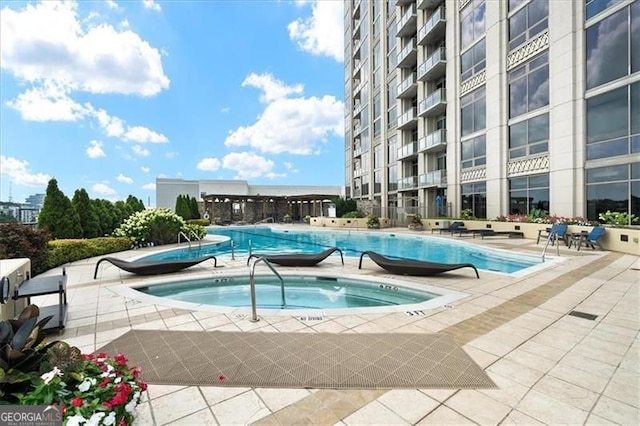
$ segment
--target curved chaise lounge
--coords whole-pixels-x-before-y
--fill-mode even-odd
[[[97,262],[94,273],[94,279],[96,279],[100,264],[105,261],[125,271],[139,275],[155,275],[176,272],[190,267],[210,259],[214,259],[214,267],[217,267],[217,260],[215,256],[200,257],[202,258],[192,259],[169,260],[151,261],[129,261],[113,257],[103,257]]]
[[[437,263],[407,259],[392,259],[384,256],[372,251],[365,251],[361,254],[358,268],[361,269],[363,257],[366,255],[380,267],[390,272],[398,275],[421,276],[431,276],[458,269],[468,267],[474,270],[479,279],[479,274],[477,269],[472,263],[454,264]]]
[[[332,247],[322,252],[313,254],[303,253],[296,253],[272,255],[268,255],[250,254],[247,263],[247,265],[252,257],[262,257],[271,263],[277,264],[281,266],[288,266],[307,267],[314,266],[328,257],[336,251],[340,254],[342,263],[344,266],[344,260],[342,251],[336,247]]]

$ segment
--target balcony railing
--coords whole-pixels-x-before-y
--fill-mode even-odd
[[[415,36],[415,24],[417,17],[415,4],[411,4],[402,17],[398,23],[396,27],[396,36],[401,37],[411,35],[412,32]]]
[[[417,71],[418,79],[422,81],[429,79],[434,79],[445,73],[446,67],[445,48],[439,48],[428,58],[419,66]]]
[[[355,0],[353,4],[353,14],[355,17],[356,13],[357,12],[358,12],[362,2],[362,0]]]
[[[439,129],[419,139],[418,144],[418,152],[433,150],[437,147],[446,147],[446,129]]]
[[[417,55],[417,51],[415,41],[416,40],[412,38],[407,44],[400,52],[397,57],[397,67],[406,67],[411,66]]]
[[[405,190],[416,189],[418,186],[418,177],[416,176],[412,176],[401,179],[398,180],[398,190]]]
[[[363,171],[361,170],[363,169],[359,168],[353,170],[353,177],[356,178],[362,176]]]
[[[418,184],[421,187],[427,187],[440,186],[446,183],[446,170],[438,170],[419,175]]]
[[[353,111],[354,116],[358,115],[362,110],[364,108],[365,104],[366,103],[362,102],[360,103],[355,105]]]
[[[398,147],[397,158],[400,159],[410,157],[416,154],[418,145],[417,141],[413,141],[413,142],[407,144],[399,148]]]
[[[433,92],[429,96],[419,103],[418,108],[418,113],[420,116],[431,115],[438,115],[446,109],[446,93],[444,88],[440,88]]]
[[[418,10],[423,10],[429,8],[434,8],[444,1],[445,0],[418,0],[417,5]]]
[[[414,95],[417,90],[416,75],[414,72],[409,77],[404,80],[397,88],[397,97],[400,98],[407,96],[410,97]]]
[[[416,110],[416,108],[412,108],[407,111],[402,114],[403,115],[398,116],[398,120],[397,125],[399,129],[400,129],[406,126],[410,123],[416,121],[417,121]]]
[[[445,8],[443,6],[438,8],[418,31],[418,43],[422,45],[431,43],[436,40],[444,37],[445,23]]]

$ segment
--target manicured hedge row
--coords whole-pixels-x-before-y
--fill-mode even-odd
[[[100,237],[91,239],[76,239],[54,240],[48,243],[49,250],[46,261],[47,270],[71,262],[87,258],[128,250],[132,247],[129,239],[125,237]]]

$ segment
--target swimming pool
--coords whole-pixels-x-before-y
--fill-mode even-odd
[[[438,308],[468,296],[469,294],[415,282],[381,277],[365,277],[357,275],[324,273],[319,275],[308,272],[285,273],[280,273],[284,281],[284,292],[285,306],[282,305],[281,284],[272,274],[255,274],[257,308],[262,314],[289,315],[305,313],[311,315],[329,315],[400,312],[421,315],[423,310]],[[114,291],[129,299],[183,309],[246,314],[251,311],[251,304],[249,278],[246,271],[236,271],[229,273],[182,278],[170,277],[147,279],[143,282],[113,287]]]
[[[209,255],[225,254],[231,252],[231,243],[236,256],[247,256],[250,244],[253,253],[268,254],[287,252],[314,253],[332,247],[339,247],[346,256],[359,257],[364,250],[371,250],[387,256],[443,263],[472,263],[481,270],[505,273],[515,273],[542,263],[541,259],[537,257],[515,254],[504,251],[494,250],[463,242],[425,235],[404,235],[376,232],[351,232],[339,230],[312,230],[308,228],[297,230],[250,226],[241,227],[207,228],[210,234],[228,237],[229,241],[217,244],[204,244],[199,248],[181,248],[145,256],[144,260],[159,260],[193,258]]]

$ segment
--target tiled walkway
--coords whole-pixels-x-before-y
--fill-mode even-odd
[[[569,250],[563,247],[559,253],[564,261],[522,278],[481,272],[480,281],[469,271],[458,271],[431,278],[401,278],[465,292],[471,295],[451,306],[416,315],[400,313],[332,316],[317,320],[295,316],[266,316],[256,323],[249,322],[246,315],[184,310],[127,299],[114,290],[117,285],[130,282],[136,278],[113,269],[102,269],[97,281],[92,280],[96,258],[66,266],[69,277],[69,318],[65,332],[59,337],[89,353],[131,329],[207,330],[360,333],[385,332],[429,333],[443,331],[451,334],[472,358],[484,368],[499,387],[495,390],[432,390],[346,391],[330,390],[196,387],[150,385],[139,413],[138,424],[228,425],[253,423],[275,425],[332,424],[613,424],[640,425],[640,361],[638,341],[640,326],[640,262],[639,257],[608,252]],[[326,272],[373,275],[396,279],[374,265],[363,270],[357,270],[357,259],[347,258],[343,267],[337,257],[328,259],[316,268]],[[473,242],[504,249],[539,254],[542,248],[530,240],[495,239]],[[246,260],[221,257],[218,262],[225,267],[212,272],[210,265],[202,264],[180,274],[209,272],[215,274],[246,268]],[[573,310],[598,316],[593,320],[568,315]],[[141,251],[123,253],[122,257],[140,255]]]

